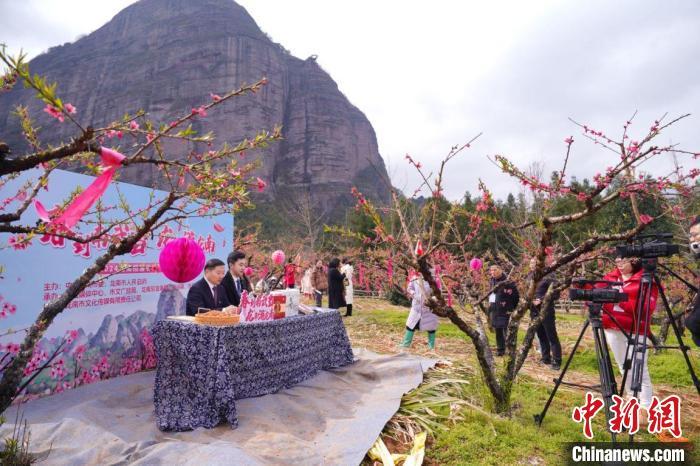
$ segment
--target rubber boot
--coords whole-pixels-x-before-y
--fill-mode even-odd
[[[352,316],[352,304],[348,304],[346,307],[346,310],[345,317],[349,317]]]
[[[400,345],[403,348],[407,348],[411,346],[412,341],[414,334],[414,330],[409,330],[407,329],[404,335],[403,340]]]
[[[437,332],[429,332],[428,335],[428,346],[430,350],[434,350],[435,349],[436,333]]]

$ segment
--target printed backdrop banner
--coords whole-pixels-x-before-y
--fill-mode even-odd
[[[128,254],[115,258],[95,282],[80,294],[55,320],[41,341],[25,374],[28,380],[34,377],[26,392],[31,396],[48,394],[101,379],[130,373],[155,366],[155,357],[149,329],[154,323],[168,316],[185,314],[185,298],[191,283],[179,284],[171,282],[159,270],[158,259],[160,252],[168,241],[183,236],[196,240],[203,248],[207,259],[215,257],[224,260],[233,247],[233,215],[223,215],[211,218],[193,218],[164,225],[142,239]],[[109,247],[106,239],[83,244],[48,235],[34,237],[28,246],[16,243],[17,236],[3,235],[0,239],[0,329],[0,371],[9,361],[45,303],[54,299]],[[128,205],[135,212],[166,196],[164,192],[124,183],[114,182],[99,201],[107,210],[102,219],[124,218],[123,206]],[[86,187],[93,181],[93,177],[55,169],[51,176],[49,192],[42,190],[37,197],[49,211],[65,199],[78,186]],[[13,212],[22,202],[22,188],[28,181],[37,179],[37,172],[31,172],[0,187],[0,194],[6,212]],[[75,233],[90,237],[99,228],[96,216],[89,214],[83,217],[87,224]],[[118,225],[110,233],[120,238],[128,235],[132,228],[127,225]],[[21,223],[32,225],[39,219],[31,205]],[[187,209],[195,210],[200,206],[192,204]]]

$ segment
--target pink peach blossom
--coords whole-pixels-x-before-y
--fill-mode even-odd
[[[64,120],[64,117],[62,112],[56,107],[49,104],[47,104],[43,110],[43,111],[61,122],[65,121]]]

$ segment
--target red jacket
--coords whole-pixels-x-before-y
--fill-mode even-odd
[[[624,282],[621,292],[627,293],[628,297],[627,301],[615,304],[606,304],[603,306],[604,310],[612,314],[623,329],[628,332],[634,332],[636,325],[635,308],[643,271],[641,270],[633,275],[626,281],[623,280],[620,270],[616,269],[603,277],[604,280],[613,281]],[[656,303],[658,296],[658,289],[655,283],[651,289],[650,312],[650,318],[656,307]],[[619,328],[606,312],[603,312],[602,320],[604,328],[619,330]],[[644,319],[646,315],[641,315],[640,334],[644,333],[650,334],[648,327]]]
[[[295,283],[295,274],[297,265],[289,263],[285,265],[284,270],[284,281],[285,285],[294,285]]]

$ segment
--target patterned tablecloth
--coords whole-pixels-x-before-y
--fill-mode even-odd
[[[337,310],[307,316],[294,316],[274,321],[251,323],[225,327],[209,326],[171,320],[158,321],[153,328],[154,340],[158,361],[154,392],[155,413],[158,427],[162,430],[186,431],[199,427],[211,428],[227,420],[233,428],[237,427],[236,399],[265,395],[290,387],[315,375],[318,371],[347,365],[353,363],[353,354],[345,327]]]

